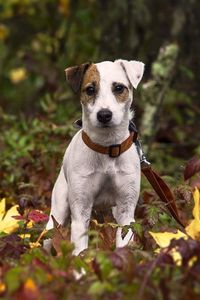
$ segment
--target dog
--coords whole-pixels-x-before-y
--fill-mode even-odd
[[[112,206],[112,212],[116,221],[119,226],[116,235],[116,247],[122,247],[128,244],[133,237],[132,231],[130,229],[122,239],[122,226],[127,225],[134,221],[134,214],[140,191],[140,180],[141,174],[140,161],[135,144],[131,143],[126,151],[112,155],[100,153],[88,146],[91,144],[101,148],[119,150],[123,142],[129,139],[130,134],[129,129],[129,123],[135,114],[131,110],[131,106],[133,99],[133,88],[136,89],[143,75],[144,69],[144,64],[139,61],[129,61],[120,59],[113,62],[107,61],[96,63],[87,63],[74,67],[70,67],[65,70],[67,81],[75,93],[79,93],[82,107],[82,129],[77,132],[66,150],[60,172],[53,188],[50,215],[54,216],[58,223],[63,225],[68,220],[71,214],[71,242],[75,244],[73,254],[77,255],[88,247],[88,237],[87,233],[91,215],[92,208],[97,205]],[[53,221],[51,216],[46,227],[48,230],[53,228]],[[43,246],[47,249],[51,248],[51,240],[46,240]],[[90,144],[86,143],[83,138],[83,131]]]

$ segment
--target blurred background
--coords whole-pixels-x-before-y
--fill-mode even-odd
[[[64,68],[88,61],[97,62],[105,60],[114,60],[118,58],[141,60],[146,66],[144,77],[137,91],[134,91],[134,101],[133,106],[136,112],[135,122],[138,128],[148,157],[163,176],[167,175],[172,184],[182,180],[182,171],[186,161],[195,155],[200,155],[200,103],[199,99],[200,81],[200,1],[196,0],[122,0],[76,0],[0,0],[0,122],[1,126],[0,145],[0,196],[24,199],[34,198],[36,202],[44,201],[49,202],[52,185],[58,172],[64,151],[75,130],[72,125],[73,121],[81,116],[81,107],[77,96],[72,93],[65,80]]]

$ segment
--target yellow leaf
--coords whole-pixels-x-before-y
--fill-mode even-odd
[[[34,223],[33,221],[29,221],[26,226],[28,228],[32,228]]]
[[[199,240],[200,242],[200,221],[198,220],[192,220],[191,222],[185,229],[188,235],[192,238],[196,240]]]
[[[193,256],[193,257],[189,259],[188,263],[189,267],[192,267],[194,264],[198,259],[198,257],[197,256]]]
[[[193,216],[194,218],[190,223],[185,229],[187,234],[192,238],[196,240],[200,240],[200,198],[199,191],[196,187],[194,193],[193,191],[193,196],[195,204],[193,210]]]
[[[30,238],[31,236],[32,235],[27,233],[23,233],[18,235],[23,239]]]
[[[200,196],[199,191],[196,187],[193,193],[193,196],[195,204],[193,211],[193,215],[196,220],[200,220]]]
[[[45,229],[47,228],[45,228],[40,234],[37,240],[35,241],[37,242],[31,242],[29,243],[30,247],[30,248],[34,248],[41,247],[40,241],[44,235],[49,231]]]
[[[3,198],[0,202],[0,222],[2,220],[5,213],[6,203],[5,198]]]
[[[150,234],[154,239],[158,245],[162,248],[168,247],[172,239],[177,239],[177,240],[183,237],[183,238],[187,239],[187,235],[182,232],[179,230],[177,230],[177,233],[167,232],[159,232],[157,233],[153,232],[149,232]]]
[[[12,83],[17,84],[22,81],[26,79],[27,77],[27,72],[25,68],[21,67],[19,68],[17,68],[10,71],[9,76],[10,79]]]
[[[182,264],[182,257],[180,253],[178,251],[176,246],[175,248],[171,249],[168,253],[172,256],[174,263],[176,263],[177,266],[181,266]],[[160,254],[161,252],[161,248],[156,248],[154,252],[157,254]]]
[[[8,26],[7,28],[4,24],[0,24],[0,40],[4,41],[7,37],[9,33]]]
[[[31,278],[28,278],[25,283],[24,286],[24,288],[28,290],[33,292],[36,291],[37,291],[37,287],[34,282]]]
[[[58,9],[60,13],[66,16],[69,14],[70,10],[70,1],[68,0],[59,0],[59,4]]]
[[[0,294],[4,293],[6,289],[6,287],[4,283],[0,281]]]
[[[0,220],[0,232],[11,233],[15,231],[19,227],[18,223],[20,221],[12,217],[14,216],[18,216],[19,214],[18,209],[17,211],[18,205],[14,205],[16,206],[11,207],[6,213],[3,219]]]
[[[188,239],[188,235],[189,236],[194,239],[200,241],[200,196],[199,191],[196,187],[193,193],[194,202],[195,202],[193,210],[193,216],[194,218],[189,225],[185,228],[187,235],[182,232],[178,230],[177,233],[166,232],[160,233],[149,232],[159,246],[162,248],[168,247],[172,239],[179,239],[183,237],[184,239]],[[182,264],[182,258],[180,253],[178,252],[177,247],[174,247],[174,248],[170,250],[170,253],[173,258],[174,262],[179,266],[183,265]],[[198,257],[194,256],[190,259],[189,263],[189,267],[193,265],[197,259],[197,258]],[[160,249],[157,249],[158,254]]]
[[[178,266],[181,266],[182,264],[182,257],[180,253],[180,252],[177,251],[176,248],[173,248],[170,252],[171,255],[175,264]]]
[[[41,244],[40,243],[36,241],[37,242],[30,242],[29,244],[30,248],[36,248],[41,247]]]
[[[179,239],[183,237],[183,238],[187,239],[187,235],[186,235],[182,232],[178,230],[177,233],[167,232],[159,233],[149,232],[159,246],[162,248],[164,248],[168,247],[172,239]],[[182,264],[182,258],[181,254],[177,251],[176,247],[172,249],[171,249],[169,253],[172,257],[174,262],[177,266],[181,266]],[[161,251],[160,247],[159,249],[156,249],[156,253],[160,253],[160,249]]]

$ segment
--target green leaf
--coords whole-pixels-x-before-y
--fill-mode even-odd
[[[121,236],[123,240],[127,234],[130,227],[129,225],[126,225],[122,227]]]
[[[108,278],[113,268],[112,262],[110,260],[106,255],[106,253],[104,253],[100,252],[99,254],[98,252],[97,259],[96,257],[97,262],[99,265],[101,271],[102,277],[104,280]]]
[[[142,238],[143,234],[143,228],[141,224],[136,222],[132,222],[130,225],[132,230],[135,234],[139,236],[139,238]]]
[[[5,283],[6,281],[8,291],[11,293],[18,289],[18,288],[20,285],[21,284],[20,277],[22,273],[22,269],[20,267],[16,267],[12,269],[7,272],[5,276]]]
[[[112,285],[108,282],[101,282],[97,281],[99,282],[94,282],[90,287],[88,293],[91,295],[99,295],[99,296],[103,294],[103,293],[112,292],[113,290],[113,289]]]
[[[148,221],[152,227],[154,225],[158,222],[159,214],[159,208],[157,208],[157,207],[153,205],[149,205],[147,208],[147,215]]]

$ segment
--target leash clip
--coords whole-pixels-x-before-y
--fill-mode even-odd
[[[144,153],[142,146],[141,140],[137,139],[135,142],[137,151],[140,159],[140,161],[142,168],[149,168],[151,164],[147,159]]]

